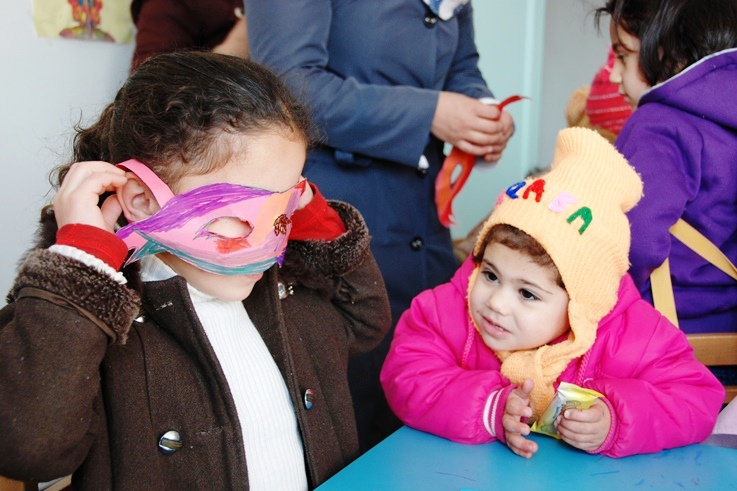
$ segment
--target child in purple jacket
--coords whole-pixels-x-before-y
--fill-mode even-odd
[[[391,407],[406,425],[462,443],[484,443],[497,439],[507,444],[516,454],[529,458],[538,450],[535,442],[525,438],[563,381],[596,391],[603,395],[587,409],[566,409],[554,422],[559,437],[576,448],[615,457],[652,452],[702,441],[710,434],[724,398],[724,388],[695,357],[685,335],[642,299],[627,272],[630,231],[626,214],[642,196],[642,184],[637,174],[607,140],[591,129],[571,128],[560,132],[554,160],[549,173],[512,185],[502,194],[479,236],[474,252],[448,283],[419,294],[400,320],[380,378]]]
[[[596,13],[597,24],[602,15],[610,15],[609,31],[616,58],[610,78],[636,109],[619,134],[615,145],[641,177],[644,187],[644,198],[628,215],[632,231],[629,272],[644,298],[651,302],[650,274],[668,258],[680,327],[687,333],[737,332],[737,282],[672,237],[669,230],[680,218],[696,229],[721,250],[733,263],[737,262],[737,109],[737,4],[734,0],[609,0]]]

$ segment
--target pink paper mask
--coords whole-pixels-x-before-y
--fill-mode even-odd
[[[149,218],[127,225],[116,232],[116,236],[122,239],[133,252],[127,261],[126,265],[136,261],[147,255],[168,252],[205,271],[227,275],[245,275],[263,272],[275,263],[282,264],[291,225],[291,218],[307,182],[303,180],[293,187],[281,193],[226,183],[219,183],[203,186],[175,196],[169,188],[146,165],[134,160],[129,160],[117,165],[136,174],[152,191],[161,208]],[[207,230],[212,224],[224,218],[233,218],[250,226],[250,231],[245,237],[224,237]]]

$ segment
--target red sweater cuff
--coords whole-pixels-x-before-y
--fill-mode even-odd
[[[292,216],[292,227],[289,238],[291,240],[320,240],[331,241],[346,232],[346,228],[338,213],[328,205],[327,201],[314,184],[309,184],[312,188],[314,196],[311,202],[305,207],[296,211]]]
[[[107,264],[117,271],[119,271],[128,254],[128,249],[125,243],[112,233],[94,226],[83,224],[67,224],[57,231],[56,238],[56,244],[74,247],[94,256]]]

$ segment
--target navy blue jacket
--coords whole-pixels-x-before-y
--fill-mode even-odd
[[[251,57],[284,75],[291,87],[311,103],[316,122],[323,133],[325,143],[310,153],[305,170],[306,177],[317,184],[326,197],[343,200],[355,205],[364,216],[372,236],[372,249],[387,286],[395,320],[409,305],[412,298],[421,291],[449,280],[457,266],[452,250],[450,231],[439,223],[434,202],[434,181],[443,159],[443,143],[430,136],[430,129],[440,91],[453,91],[477,98],[491,95],[477,65],[478,54],[475,46],[471,4],[467,4],[454,18],[444,22],[431,15],[421,0],[350,1],[345,0],[245,0]],[[423,152],[431,165],[427,172],[417,172],[418,163]]]

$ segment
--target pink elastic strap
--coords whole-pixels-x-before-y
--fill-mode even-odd
[[[160,207],[163,207],[165,203],[175,196],[168,186],[148,167],[135,159],[131,159],[118,164],[116,166],[125,169],[133,173],[147,185],[156,199]]]

